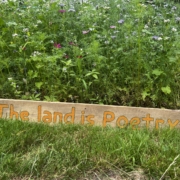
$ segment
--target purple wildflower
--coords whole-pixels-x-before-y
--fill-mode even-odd
[[[54,47],[57,48],[61,48],[62,46],[60,44],[54,43]]]
[[[123,24],[124,22],[123,18],[122,20],[121,18],[118,22],[119,24]]]
[[[65,13],[67,11],[63,9],[62,9],[58,11],[61,13]]]
[[[152,39],[154,40],[158,40],[159,37],[157,36],[153,36]]]

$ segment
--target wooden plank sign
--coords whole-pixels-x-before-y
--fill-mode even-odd
[[[96,125],[104,127],[109,126],[115,127],[124,128],[130,125],[134,129],[138,129],[144,126],[158,129],[162,127],[180,128],[180,110],[176,110],[160,109],[152,108],[130,107],[121,106],[103,105],[73,103],[49,102],[40,101],[18,100],[6,99],[0,99],[0,118],[9,119],[16,119],[24,121],[36,122],[40,122],[50,124],[56,124],[60,123],[71,124],[83,124]]]

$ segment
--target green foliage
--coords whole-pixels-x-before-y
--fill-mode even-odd
[[[7,98],[47,100],[108,104],[174,108],[179,108],[180,94],[179,88],[180,80],[179,76],[180,72],[179,64],[180,62],[180,37],[179,33],[180,27],[180,5],[172,1],[141,1],[137,0],[125,1],[119,0],[101,1],[97,1],[78,3],[74,1],[68,1],[63,5],[59,5],[59,1],[26,1],[20,3],[11,0],[1,4],[0,29],[0,47],[1,51],[0,60],[0,98]]]

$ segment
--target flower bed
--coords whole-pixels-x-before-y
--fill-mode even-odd
[[[104,104],[153,107],[179,108],[179,97],[180,71],[179,67],[180,59],[180,37],[179,33],[180,27],[180,6],[172,1],[167,3],[162,1],[144,1],[130,0],[132,1],[111,0],[107,2],[94,1],[83,3],[73,3],[69,1],[65,4],[60,3],[56,1],[26,1],[22,3],[11,0],[1,2],[0,25],[0,48],[2,53],[0,55],[0,97],[9,99],[44,100],[53,101]]]

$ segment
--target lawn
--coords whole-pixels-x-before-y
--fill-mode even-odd
[[[119,180],[122,178],[127,179],[139,179],[140,177],[145,180],[153,179],[154,180],[159,179],[163,176],[166,179],[171,179],[178,180],[180,176],[180,145],[179,141],[180,137],[180,133],[178,129],[163,129],[150,131],[145,129],[137,130],[127,129],[94,127],[78,125],[62,125],[50,126],[43,124],[32,123],[9,120],[0,120],[0,175],[0,179],[49,179],[62,180],[79,179],[102,179],[109,180],[112,178]]]

